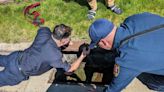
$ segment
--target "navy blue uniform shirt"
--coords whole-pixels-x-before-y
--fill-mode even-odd
[[[30,75],[38,75],[43,73],[49,70],[54,67],[55,68],[63,68],[67,72],[70,67],[70,65],[69,64],[65,62],[63,64],[62,58],[62,54],[59,47],[57,47],[57,45],[54,40],[53,40],[51,36],[51,32],[49,28],[45,27],[43,27],[39,29],[36,37],[32,45],[27,49],[22,52],[23,56],[21,61],[21,65],[20,66],[25,73],[25,74]]]
[[[114,48],[117,48],[120,53],[120,56],[116,58],[115,62],[119,65],[120,69],[118,73],[118,76],[114,78],[112,82],[108,87],[106,91],[107,92],[119,92],[124,88],[137,76],[143,72],[151,73],[160,75],[164,75],[164,28],[159,29],[155,31],[148,33],[130,40],[125,44],[121,47],[119,49],[120,42],[121,40],[130,35],[149,29],[158,25],[164,24],[164,17],[159,16],[154,14],[148,13],[143,13],[139,14],[133,15],[127,18],[120,26],[117,30],[114,41]]]

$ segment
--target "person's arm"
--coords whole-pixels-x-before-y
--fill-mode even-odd
[[[65,74],[69,75],[73,74],[71,73],[74,72],[76,69],[77,71],[77,69],[80,65],[82,61],[86,56],[87,55],[81,54],[81,56],[75,61],[73,61],[75,62],[71,64],[71,65],[66,62],[64,62],[62,61],[62,57],[58,56],[56,60],[55,61],[57,62],[51,62],[51,66],[55,68],[63,68],[65,70]],[[54,61],[54,60],[53,59],[53,61]]]
[[[107,89],[103,91],[105,92],[119,92],[127,86],[134,78],[140,74],[140,72],[130,69],[124,68],[125,67],[120,67],[120,70],[118,76],[114,78],[107,88]]]
[[[72,62],[70,69],[66,72],[73,72],[78,69],[78,68],[83,60],[90,52],[90,48],[86,47],[84,47],[80,56],[73,64]]]
[[[51,37],[51,32],[49,28],[47,27],[40,27],[37,32],[37,34],[34,41],[32,45],[35,46],[41,46],[39,45],[44,44],[45,41]]]
[[[73,72],[78,69],[78,68],[83,60],[86,56],[82,54],[81,55],[73,64],[72,62],[70,69],[66,72]]]
[[[51,62],[51,66],[57,68],[63,68],[66,72],[64,73],[69,75],[73,73],[71,72],[73,72],[78,69],[78,68],[85,57],[90,53],[90,49],[86,47],[87,48],[83,48],[83,50],[79,58],[71,64],[71,65],[66,62],[62,62],[62,55],[59,55],[55,58],[57,59],[52,61],[58,61],[56,62]]]

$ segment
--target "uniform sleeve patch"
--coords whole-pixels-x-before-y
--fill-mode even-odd
[[[114,70],[113,71],[114,77],[117,77],[119,74],[120,70],[120,66],[117,64],[114,65]]]

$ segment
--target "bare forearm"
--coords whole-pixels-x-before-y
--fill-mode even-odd
[[[72,72],[76,70],[77,70],[77,69],[80,65],[82,61],[85,57],[82,53],[81,55],[75,62],[71,64],[71,68],[67,71],[70,72]]]

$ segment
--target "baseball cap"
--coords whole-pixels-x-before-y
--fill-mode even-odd
[[[89,35],[91,39],[91,42],[89,46],[90,49],[93,49],[101,39],[105,38],[112,30],[114,28],[114,24],[110,21],[109,21],[106,19],[97,19],[99,20],[95,20],[90,26],[88,32],[89,30]]]

